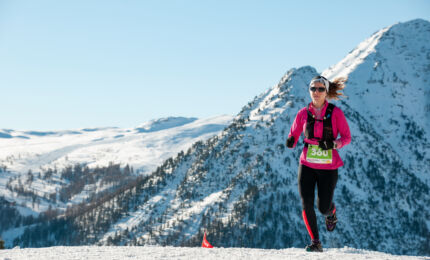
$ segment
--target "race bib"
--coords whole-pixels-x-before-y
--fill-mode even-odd
[[[332,162],[332,149],[328,150],[323,150],[317,145],[308,144],[307,158],[306,159],[308,162],[322,164],[331,164]]]

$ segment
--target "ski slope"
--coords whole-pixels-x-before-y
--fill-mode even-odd
[[[416,259],[430,259],[430,257],[417,256],[394,255],[378,252],[345,247],[341,248],[326,249],[323,253],[306,252],[303,248],[291,248],[279,250],[258,249],[246,248],[214,248],[210,249],[204,248],[170,247],[155,247],[151,246],[139,247],[110,247],[106,246],[98,247],[94,246],[68,247],[60,246],[60,247],[13,249],[0,251],[0,259],[5,260],[9,259],[13,260],[42,259],[46,260],[89,259],[102,259],[106,260],[111,259],[203,259],[207,260],[212,259],[284,259],[317,259],[324,260],[341,259],[345,260],[352,259],[380,260],[384,259],[388,260],[395,259],[409,260]]]

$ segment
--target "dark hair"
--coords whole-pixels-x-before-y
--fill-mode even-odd
[[[345,83],[347,80],[347,78],[345,77],[337,77],[339,78],[335,78],[333,81],[329,81],[329,91],[327,94],[327,98],[330,99],[338,100],[341,98],[339,98],[340,96],[347,97],[342,93],[337,92],[345,88]]]

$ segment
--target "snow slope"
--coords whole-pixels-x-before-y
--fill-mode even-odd
[[[205,119],[174,117],[164,118],[150,121],[134,129],[105,128],[83,129],[71,131],[45,132],[28,131],[0,130],[4,137],[0,136],[0,165],[6,166],[8,170],[16,172],[38,171],[42,168],[56,168],[60,169],[77,163],[84,164],[90,167],[109,165],[109,162],[128,164],[141,173],[148,173],[152,171],[166,159],[180,151],[187,149],[193,142],[206,139],[218,133],[232,120],[232,116],[225,115]]]
[[[404,260],[423,259],[430,259],[430,257],[423,257],[399,255],[394,255],[373,251],[363,250],[345,247],[341,248],[326,249],[324,253],[315,253],[305,252],[304,249],[291,248],[279,250],[256,249],[246,248],[217,248],[209,249],[196,247],[192,248],[188,247],[155,247],[150,246],[140,247],[109,247],[105,246],[99,247],[92,246],[72,247],[67,247],[59,246],[59,247],[15,249],[0,251],[0,259],[5,260],[21,260],[34,259],[55,260],[60,259],[64,260],[71,259],[102,259],[106,260],[111,259],[203,259],[207,260],[212,259],[259,259],[280,259],[284,260],[289,259],[315,259],[326,260],[339,259],[348,260],[352,259],[379,260],[395,260],[400,259]]]
[[[58,202],[54,204],[39,198],[40,203],[32,203],[28,197],[20,196],[5,187],[12,178],[16,180],[10,183],[17,186],[18,180],[25,180],[27,172],[31,170],[35,177],[31,185],[25,184],[25,188],[29,189],[40,198],[45,198],[50,194],[56,193],[68,183],[61,177],[59,172],[66,167],[77,164],[85,165],[89,167],[100,167],[107,166],[112,162],[123,166],[127,164],[134,168],[135,172],[141,175],[145,175],[151,173],[165,160],[190,147],[194,142],[207,139],[219,133],[230,123],[233,117],[228,115],[223,115],[204,119],[177,117],[170,117],[149,121],[136,128],[127,129],[113,128],[86,128],[77,130],[40,132],[36,131],[19,131],[7,129],[0,130],[0,168],[6,167],[7,171],[0,171],[0,195],[9,201],[18,204],[17,208],[23,216],[31,215],[36,216],[50,207],[64,210],[67,206],[79,203],[85,200],[91,193],[103,191],[110,186],[86,185],[82,192],[73,197],[66,203]],[[49,180],[38,177],[38,173],[49,168],[60,170]]]

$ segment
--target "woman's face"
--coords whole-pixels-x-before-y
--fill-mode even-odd
[[[312,101],[317,104],[323,103],[325,101],[327,94],[326,90],[325,92],[325,87],[323,83],[319,82],[314,82],[313,87],[320,88],[324,88],[324,90],[323,92],[319,92],[318,89],[314,92],[312,92],[309,88],[309,91]]]

